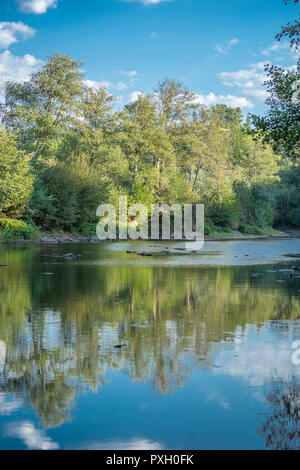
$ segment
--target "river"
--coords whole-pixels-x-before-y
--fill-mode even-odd
[[[293,240],[209,241],[199,253],[190,254],[180,249],[185,246],[174,242],[144,243],[101,243],[41,246],[27,245],[1,246],[0,253],[0,277],[0,449],[300,449],[300,371],[294,342],[300,339],[300,273],[295,269],[300,263],[294,255],[300,254],[300,239]],[[66,259],[61,256],[71,252],[82,257],[76,259]],[[153,256],[143,257],[126,251],[147,252]]]

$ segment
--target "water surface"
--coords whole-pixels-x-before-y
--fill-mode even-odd
[[[299,410],[300,406],[300,366],[292,363],[293,342],[300,339],[300,275],[291,267],[300,265],[296,258],[284,256],[300,253],[300,240],[260,240],[256,241],[206,242],[203,251],[196,254],[187,254],[175,248],[185,246],[174,243],[113,243],[43,246],[10,246],[0,248],[0,264],[8,264],[0,270],[0,449],[261,449],[300,448]],[[59,257],[69,251],[83,256],[79,259],[69,260]],[[149,252],[157,256],[143,257],[125,251]],[[121,343],[128,346],[114,348]]]

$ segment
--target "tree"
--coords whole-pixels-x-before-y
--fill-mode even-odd
[[[268,94],[266,102],[270,107],[268,114],[264,117],[252,116],[252,121],[255,127],[264,137],[265,142],[272,143],[275,150],[283,152],[289,158],[296,160],[300,157],[300,84],[300,59],[298,59],[297,68],[291,70],[272,65],[266,65],[265,69],[268,79],[266,83]],[[297,20],[294,25],[289,24],[281,29],[283,30],[276,36],[278,41],[285,37],[289,37],[291,46],[295,48],[296,51],[299,50],[300,26],[300,22]],[[299,0],[294,0],[294,3],[299,3]],[[289,2],[285,1],[286,5]]]
[[[29,157],[24,152],[17,149],[17,139],[15,135],[0,127],[0,217],[16,218],[21,216],[30,198],[33,187],[33,178],[30,172]]]
[[[276,39],[279,41],[283,38],[287,37],[290,41],[291,47],[293,47],[297,50],[299,50],[300,42],[300,18],[293,23],[288,23],[287,25],[283,26],[282,27],[281,32],[276,35]],[[292,3],[296,4],[300,2],[300,0],[283,0],[285,4]]]
[[[168,135],[162,126],[160,121],[156,103],[152,100],[150,96],[140,96],[135,102],[130,104],[125,107],[125,112],[121,114],[120,126],[117,133],[116,138],[124,153],[128,161],[132,184],[130,193],[135,199],[137,192],[144,202],[155,202],[162,194],[160,193],[161,177],[172,160],[173,156],[172,151],[172,145]],[[144,195],[139,192],[142,186]]]
[[[167,78],[160,82],[159,82],[157,87],[154,91],[154,96],[157,101],[161,118],[164,126],[166,130],[177,122],[186,120],[198,106],[196,102],[196,95],[184,87],[182,83]]]
[[[296,70],[285,70],[280,67],[271,65],[266,66],[266,70],[268,77],[266,84],[269,96],[266,101],[270,108],[267,115],[263,117],[257,116],[252,116],[252,121],[256,129],[260,132],[264,139],[264,141],[273,145],[275,151],[280,151],[284,153],[286,157],[296,160],[300,157],[300,141],[299,137],[300,129],[300,107],[297,95],[298,93],[297,89],[300,78],[300,64],[299,62]]]
[[[80,115],[79,100],[82,96],[83,90],[83,74],[80,70],[81,63],[61,54],[57,54],[47,60],[42,70],[32,75],[30,80],[22,84],[11,82],[6,84],[5,103],[2,107],[2,117],[7,128],[18,132],[21,147],[33,153],[32,162],[37,161],[39,157],[48,158],[52,155],[56,148],[57,143],[66,129],[72,128],[80,123]]]
[[[271,412],[267,413],[265,420],[262,425],[258,428],[258,432],[265,440],[266,447],[275,450],[299,450],[300,434],[299,426],[300,412],[299,395],[300,387],[295,376],[284,378],[274,376],[269,387],[270,389],[266,395],[265,400],[266,404],[271,408]]]

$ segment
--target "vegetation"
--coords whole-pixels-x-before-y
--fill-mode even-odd
[[[65,55],[55,54],[27,83],[6,83],[5,102],[1,105],[2,125],[0,132],[0,216],[7,219],[23,219],[48,230],[58,227],[65,230],[93,233],[96,221],[96,207],[105,201],[117,204],[119,195],[127,195],[130,203],[139,202],[149,206],[154,203],[204,203],[206,212],[206,232],[238,230],[254,233],[264,233],[271,228],[299,227],[300,219],[298,188],[300,184],[299,157],[299,135],[300,109],[298,97],[299,69],[285,70],[271,65],[267,66],[269,112],[265,117],[253,116],[243,125],[241,109],[220,105],[206,108],[198,103],[196,95],[184,87],[182,83],[167,79],[159,83],[152,95],[141,94],[136,101],[116,110],[114,97],[104,88],[92,88],[86,84],[81,68],[82,64]],[[289,37],[293,48],[299,48],[299,24],[284,26],[277,38]]]

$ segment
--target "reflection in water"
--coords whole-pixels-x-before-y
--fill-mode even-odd
[[[45,450],[54,450],[59,448],[59,445],[46,436],[44,430],[36,429],[33,423],[29,422],[16,422],[14,423],[10,423],[6,428],[4,434],[5,437],[15,437],[23,441],[28,449]]]
[[[113,440],[109,441],[99,442],[86,443],[82,449],[87,450],[161,450],[165,448],[163,445],[158,442],[151,441],[147,439],[134,438],[134,439],[122,441],[120,440]]]
[[[1,262],[8,264],[8,268],[0,273],[0,413],[8,415],[26,404],[31,406],[45,428],[53,428],[72,421],[72,410],[75,406],[75,399],[85,391],[98,391],[109,384],[109,370],[126,372],[133,383],[144,383],[150,385],[157,396],[171,394],[179,387],[183,387],[198,369],[210,370],[215,376],[225,375],[245,380],[250,385],[262,386],[267,380],[276,361],[266,363],[266,348],[273,357],[280,346],[282,353],[282,370],[286,369],[290,357],[289,346],[299,329],[300,308],[298,279],[290,276],[289,272],[274,271],[267,266],[253,267],[229,267],[199,268],[148,266],[146,262],[137,266],[113,263],[102,266],[94,263],[95,258],[101,260],[104,255],[100,247],[92,246],[93,252],[83,253],[82,262],[63,261],[50,255],[69,248],[55,247],[27,247],[8,249],[2,253]],[[28,421],[9,423],[5,436],[15,436],[31,448],[55,448],[59,446]],[[276,422],[270,418],[259,432],[266,435],[266,446],[276,448],[282,446],[282,437],[271,439],[275,432]],[[297,426],[300,422],[292,418],[290,395],[286,394],[279,405],[288,425]],[[91,445],[133,448],[129,441],[102,441]],[[137,438],[132,441],[137,446],[147,445],[145,440]],[[128,344],[124,349],[114,349],[115,344]],[[124,255],[111,251],[110,255],[115,259]],[[264,357],[264,364],[255,365],[255,361]],[[294,446],[294,442],[284,441],[284,446]],[[159,446],[158,442],[148,441],[149,446]],[[264,346],[262,338],[268,338],[269,344]],[[255,341],[247,341],[252,327],[251,334]],[[229,408],[227,401],[223,400],[225,410]],[[43,275],[50,272],[53,276]]]
[[[274,377],[269,387],[266,397],[266,404],[273,409],[267,415],[264,422],[258,430],[259,434],[265,438],[266,447],[275,450],[300,450],[300,385],[295,376],[288,379],[284,379],[280,377]]]

